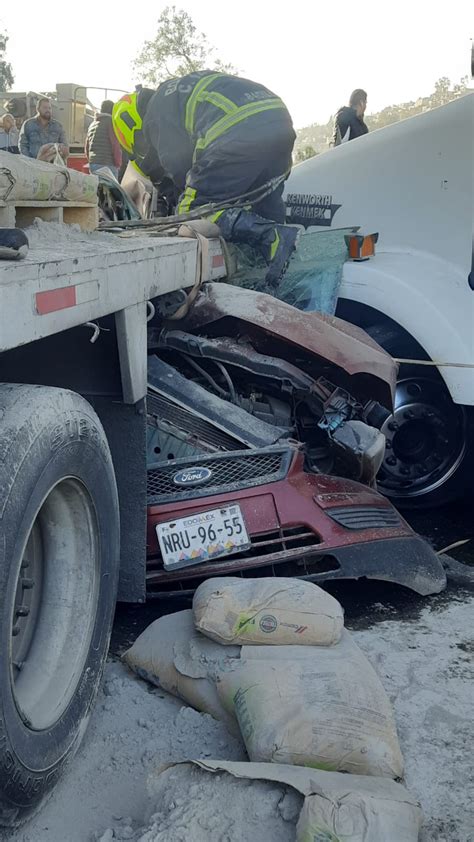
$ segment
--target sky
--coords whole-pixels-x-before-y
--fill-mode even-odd
[[[362,87],[368,91],[368,113],[430,93],[438,77],[447,76],[455,82],[470,72],[470,39],[474,37],[474,2],[470,0],[399,0],[392,4],[382,0],[301,0],[288,4],[267,0],[239,0],[235,3],[210,0],[175,0],[175,5],[189,12],[199,30],[204,31],[222,59],[235,65],[242,75],[266,85],[286,101],[297,129],[313,122],[325,122],[347,100],[352,89]],[[154,38],[158,16],[167,3],[160,0],[143,0],[134,4],[127,0],[84,0],[67,6],[56,4],[57,11],[45,12],[45,4],[32,0],[1,4],[0,29],[9,35],[7,57],[14,67],[16,90],[54,91],[57,81],[133,91],[137,79],[131,65],[144,41]]]

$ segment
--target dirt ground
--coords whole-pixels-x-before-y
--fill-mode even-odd
[[[406,765],[406,784],[421,802],[426,816],[421,842],[470,842],[474,823],[471,800],[468,795],[474,776],[469,738],[472,727],[472,624],[474,593],[459,588],[447,594],[420,603],[405,616],[389,602],[373,602],[363,624],[348,615],[347,624],[354,629],[355,638],[377,670],[395,708],[400,739]],[[204,758],[245,760],[244,747],[216,721],[185,706],[167,694],[135,678],[118,661],[110,661],[107,668],[99,699],[83,744],[70,769],[43,810],[24,829],[2,837],[7,842],[111,842],[115,839],[160,840],[169,837],[143,831],[151,815],[160,808],[147,793],[146,778],[161,764],[175,760]],[[209,842],[240,840],[235,830],[228,832],[225,797],[213,805],[217,817]],[[258,795],[270,804],[281,802],[265,787]],[[294,825],[288,824],[287,841],[294,839]],[[179,834],[169,839],[190,838]],[[202,807],[209,812],[208,800]],[[189,798],[184,791],[182,803]]]

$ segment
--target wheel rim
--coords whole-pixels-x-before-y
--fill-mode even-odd
[[[15,599],[11,621],[10,667],[13,696],[22,720],[31,730],[43,730],[51,727],[61,718],[74,696],[88,656],[96,618],[100,578],[97,518],[93,502],[85,486],[76,479],[68,478],[60,481],[49,491],[37,513],[25,544],[17,579]]]
[[[397,385],[394,413],[385,423],[382,429],[386,437],[385,458],[377,479],[380,490],[389,496],[410,498],[425,495],[443,486],[454,474],[463,460],[466,446],[466,417],[464,409],[453,403],[443,383],[423,378],[413,378],[400,381]]]

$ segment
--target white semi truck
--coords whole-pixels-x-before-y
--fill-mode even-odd
[[[474,296],[473,248],[474,170],[474,94],[469,94],[444,106],[374,132],[330,150],[295,167],[286,185],[288,221],[332,228],[359,226],[365,234],[379,232],[376,256],[368,261],[345,263],[337,314],[360,326],[396,358],[410,361],[400,364],[395,415],[386,422],[387,451],[378,480],[380,489],[404,506],[440,503],[461,494],[471,484],[474,465]]]

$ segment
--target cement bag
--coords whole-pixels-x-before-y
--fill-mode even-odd
[[[361,775],[375,775],[395,778],[403,776],[403,765],[392,708],[381,683],[371,665],[345,630],[341,640],[335,647],[242,647],[240,662],[229,672],[222,675],[218,689],[221,700],[228,711],[234,709],[250,759],[258,762],[267,761],[306,766],[333,771],[343,771]]]
[[[70,168],[64,168],[69,177],[68,184],[64,192],[65,199],[72,202],[83,202],[98,205],[98,189],[99,181],[97,176],[80,172]]]
[[[293,811],[298,810],[296,833],[296,842],[417,842],[422,820],[422,813],[419,802],[401,785],[386,778],[368,777],[328,772],[288,765],[226,761],[200,760],[191,762],[194,766],[208,773],[214,773],[217,781],[225,773],[237,780],[266,781],[290,787],[305,798],[303,804],[294,801],[287,805],[288,795],[281,797],[278,806],[288,822],[286,839],[293,839]],[[155,799],[159,792],[160,778],[166,770],[178,765],[168,765],[151,774],[148,780],[148,789],[151,797]],[[267,838],[264,832],[257,839]],[[179,766],[189,766],[189,760]],[[219,805],[214,812],[219,816]],[[232,800],[232,792],[227,797]]]
[[[23,156],[0,152],[0,201],[43,201],[54,200],[79,202],[94,204],[98,202],[97,195],[98,179],[92,175],[87,175],[63,166],[59,167],[52,164]]]
[[[239,730],[232,711],[227,711],[222,705],[217,694],[216,681],[222,672],[229,667],[240,654],[240,647],[225,648],[201,635],[195,630],[191,610],[186,610],[157,619],[139,636],[133,645],[123,656],[123,660],[136,674],[178,697],[199,711],[207,713],[224,723],[233,734],[238,734]]]
[[[344,620],[342,607],[334,598],[312,583],[286,578],[272,578],[244,579],[233,577],[209,579],[200,585],[196,591],[193,602],[194,621],[197,629],[212,639],[225,644],[271,644],[275,645],[298,644],[330,646],[341,638]]]
[[[0,152],[0,200],[5,201],[23,200],[38,201],[44,201],[63,198],[68,182],[68,172],[55,167],[50,164],[23,156]]]
[[[383,778],[372,778],[376,786],[371,788],[364,779],[363,784],[354,784],[355,777],[360,781],[361,776],[344,776],[346,785],[328,783],[321,793],[306,797],[300,815],[297,826],[297,842],[372,842],[417,842],[422,820],[422,813],[418,804],[401,785]]]

